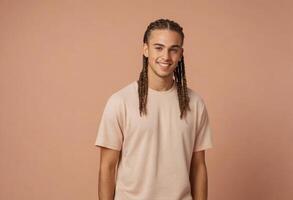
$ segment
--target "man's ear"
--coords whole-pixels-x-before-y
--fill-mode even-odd
[[[145,42],[143,45],[143,55],[146,57],[148,57],[148,46]]]

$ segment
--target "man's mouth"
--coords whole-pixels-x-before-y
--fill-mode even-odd
[[[166,63],[158,62],[159,65],[163,67],[167,67],[171,65],[170,63]]]
[[[169,69],[171,65],[170,63],[166,63],[158,62],[158,66],[159,65],[161,70],[165,71],[169,71]]]

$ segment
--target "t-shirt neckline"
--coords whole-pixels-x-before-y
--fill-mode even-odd
[[[171,93],[175,90],[176,86],[176,83],[174,79],[173,78],[173,82],[172,87],[167,90],[163,91],[161,91],[155,90],[149,87],[148,88],[148,93],[158,95],[163,95]],[[135,81],[136,85],[137,88],[138,86],[138,85],[137,81]]]
[[[167,90],[161,91],[156,90],[149,87],[148,88],[149,92],[155,94],[159,94],[157,95],[170,93],[175,89],[176,83],[175,85],[175,80],[173,80],[173,82],[172,87]]]

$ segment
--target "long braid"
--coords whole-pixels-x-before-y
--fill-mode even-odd
[[[189,99],[187,87],[187,83],[185,73],[185,69],[184,58],[182,55],[181,61],[179,61],[174,73],[179,103],[180,113],[180,120],[186,115],[188,109],[190,111],[189,103]],[[140,74],[138,82],[137,80],[138,86],[139,102],[139,106],[140,116],[142,116],[142,113],[147,114],[147,110],[146,106],[147,104],[148,88],[148,58],[143,55],[143,68]],[[175,31],[181,35],[182,39],[182,44],[183,46],[184,37],[183,28],[179,24],[174,21],[167,19],[159,19],[149,24],[144,34],[143,41],[144,43],[148,43],[148,41],[151,31],[158,29],[166,29],[170,30]]]
[[[184,56],[182,56],[181,61],[179,61],[178,65],[175,70],[174,73],[175,78],[178,90],[178,95],[180,111],[181,111],[180,117],[182,120],[183,114],[184,116],[187,112],[187,110],[190,110],[189,102],[190,100],[188,95],[187,84],[185,73],[185,67],[184,60]]]
[[[138,85],[139,103],[140,116],[143,114],[141,113],[147,114],[146,104],[147,104],[148,86],[148,58],[143,55],[143,68],[141,72],[140,71],[140,76],[138,82],[137,80]]]

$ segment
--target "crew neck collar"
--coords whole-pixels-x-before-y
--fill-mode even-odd
[[[157,94],[165,94],[170,93],[175,89],[176,83],[175,85],[175,80],[173,80],[173,82],[172,87],[167,90],[161,91],[156,90],[149,87],[148,86],[148,90],[150,93]]]
[[[151,88],[149,86],[148,88],[148,92],[149,94],[162,95],[172,93],[176,88],[176,84],[174,78],[173,81],[172,87],[167,90],[163,91],[159,91]],[[135,81],[136,87],[138,87],[138,85],[137,81]]]

